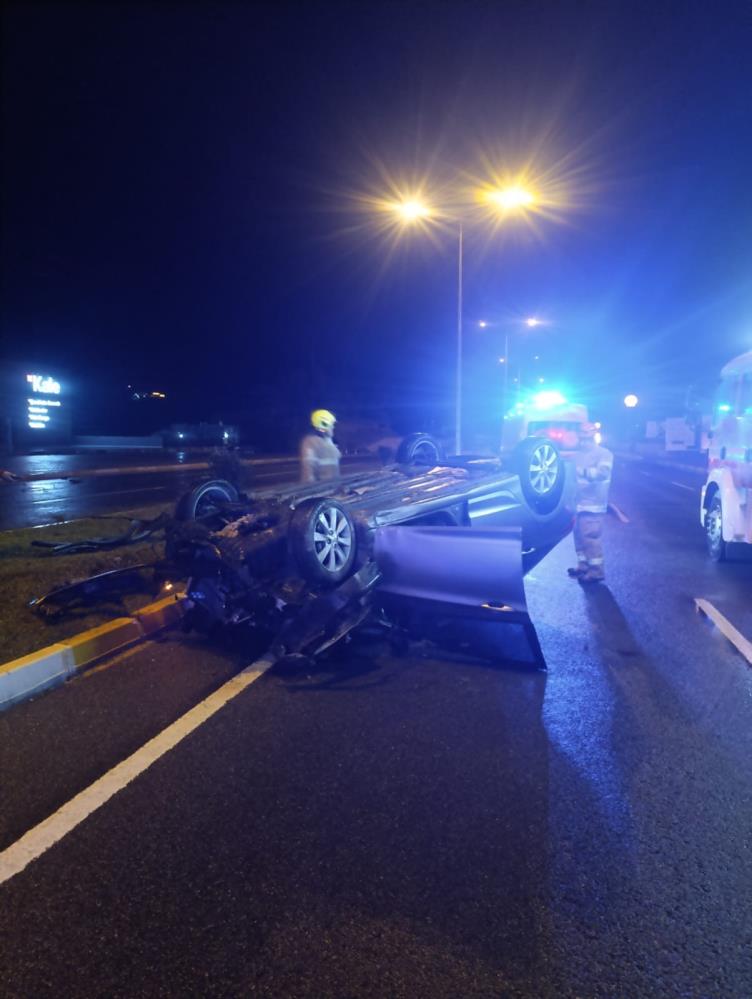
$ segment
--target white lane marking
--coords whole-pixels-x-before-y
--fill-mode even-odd
[[[0,853],[0,885],[19,873],[82,822],[91,814],[137,777],[267,671],[275,663],[271,660],[260,659],[250,665],[144,745],[129,757],[117,765],[6,849]]]
[[[608,506],[610,510],[612,510],[617,517],[621,523],[630,523],[629,519],[614,502],[609,502]]]
[[[689,485],[671,480],[669,480],[669,484],[690,491],[694,493],[698,491],[698,487]],[[638,468],[637,471],[644,476],[650,478],[656,482],[665,481],[667,480],[662,480],[659,476],[646,471],[642,468]]]
[[[723,615],[708,601],[703,598],[694,598],[697,611],[706,615],[745,658],[752,665],[752,643],[734,627],[728,619]]]

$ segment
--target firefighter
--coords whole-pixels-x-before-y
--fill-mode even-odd
[[[613,454],[595,441],[596,427],[593,423],[583,423],[579,430],[579,440],[575,458],[577,488],[574,539],[578,565],[568,570],[570,576],[585,584],[603,581],[605,577],[602,543],[603,524],[608,504],[608,497],[613,465]]]
[[[316,409],[311,415],[311,423],[313,431],[305,435],[301,442],[300,450],[301,470],[301,482],[312,483],[336,478],[340,475],[339,468],[341,454],[333,439],[336,417],[326,409]]]

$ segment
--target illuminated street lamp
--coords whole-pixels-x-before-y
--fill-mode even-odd
[[[410,198],[399,202],[395,202],[391,207],[402,221],[408,224],[423,219],[430,219],[433,214],[430,208],[419,198]]]
[[[525,320],[526,327],[530,328],[534,328],[540,325],[541,321],[535,317],[530,317]]]
[[[463,284],[464,238],[463,220],[443,213],[442,218],[457,222],[458,252],[457,316],[456,355],[455,418],[455,450],[458,455],[461,451],[463,337]],[[484,204],[491,207],[496,215],[502,218],[530,207],[535,204],[535,197],[529,190],[518,184],[512,186],[487,188],[481,192],[480,199]],[[392,211],[401,222],[408,225],[436,219],[438,215],[421,197],[409,196],[398,201],[384,203],[385,207]]]
[[[521,208],[530,207],[535,201],[534,195],[528,190],[518,185],[514,185],[504,188],[494,188],[484,192],[484,200],[502,211],[513,211]]]
[[[639,401],[638,397],[634,394],[628,394],[623,401],[626,408],[632,409],[637,406]]]

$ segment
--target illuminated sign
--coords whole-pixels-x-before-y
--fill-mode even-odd
[[[26,382],[30,389],[32,396],[27,397],[27,426],[33,430],[43,430],[48,429],[51,418],[50,409],[53,416],[57,416],[56,410],[62,406],[61,400],[47,397],[59,395],[61,391],[61,387],[59,383],[48,375],[26,374]]]
[[[44,376],[36,374],[27,374],[26,379],[31,386],[31,392],[55,395],[59,395],[61,390],[58,382],[48,376]]]

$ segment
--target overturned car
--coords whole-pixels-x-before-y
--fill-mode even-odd
[[[537,663],[544,664],[526,606],[522,576],[570,531],[573,517],[573,470],[549,439],[524,439],[507,459],[472,457],[443,458],[424,435],[416,435],[401,452],[403,463],[310,486],[297,485],[242,494],[228,480],[205,481],[180,500],[172,529],[168,531],[167,558],[188,579],[186,627],[210,634],[231,627],[248,626],[268,634],[271,657],[318,654],[370,618],[379,621],[399,642],[414,637],[438,640],[448,620],[521,624]]]

